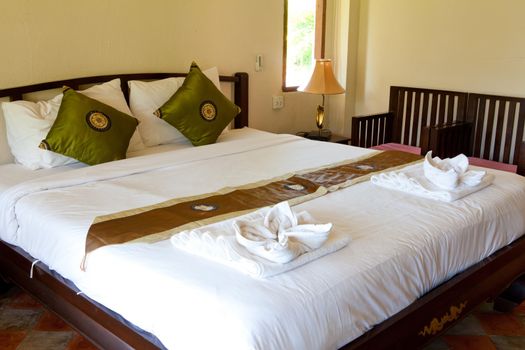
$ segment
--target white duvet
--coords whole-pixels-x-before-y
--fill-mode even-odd
[[[174,198],[211,192],[227,186],[236,186],[364,155],[372,151],[341,145],[311,141],[288,135],[275,135],[248,129],[227,132],[217,144],[134,158],[67,172],[22,183],[0,193],[0,238],[22,248],[73,282],[87,295],[108,307],[143,329],[156,335],[166,347],[178,349],[204,348],[227,349],[332,349],[342,346],[408,305],[428,290],[516,239],[525,232],[525,178],[494,170],[495,180],[491,186],[452,203],[441,203],[374,186],[367,181],[296,206],[296,210],[307,210],[319,221],[332,222],[336,231],[352,238],[347,247],[296,269],[268,279],[257,280],[224,266],[175,250],[168,240],[152,244],[134,244],[107,246],[90,253],[87,273],[80,270],[86,233],[94,217],[132,208],[153,204]]]

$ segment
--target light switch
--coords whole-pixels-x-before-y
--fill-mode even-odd
[[[257,54],[256,56],[255,69],[256,72],[261,72],[263,69],[263,58],[261,54]]]

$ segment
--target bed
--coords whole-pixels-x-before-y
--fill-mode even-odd
[[[37,297],[98,346],[105,349],[148,348],[326,348],[418,348],[487,298],[496,296],[525,271],[525,180],[518,175],[494,171],[494,184],[457,202],[445,204],[375,187],[367,180],[297,205],[296,210],[307,210],[319,220],[333,223],[336,234],[352,238],[346,247],[290,271],[265,279],[255,279],[232,269],[173,249],[168,241],[107,246],[92,252],[85,273],[81,269],[86,231],[94,217],[169,200],[264,181],[275,177],[373,156],[375,151],[362,148],[312,141],[290,135],[277,135],[242,127],[248,124],[248,83],[246,73],[221,79],[235,85],[234,99],[244,112],[235,120],[236,129],[223,134],[216,144],[194,148],[164,149],[117,162],[60,171],[15,185],[6,185],[0,203],[3,211],[13,210],[15,231],[0,226],[2,241],[0,245],[1,275]],[[73,86],[109,80],[108,76],[45,84],[0,91],[0,96],[22,97],[25,93],[68,85]],[[159,79],[168,75],[121,75],[123,92],[129,79]],[[111,194],[112,202],[107,201],[105,193]],[[19,173],[10,178],[23,178]]]

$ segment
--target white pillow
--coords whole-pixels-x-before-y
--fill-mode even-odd
[[[2,112],[2,110],[0,107],[0,165],[3,164],[13,163],[14,159],[10,150],[9,146],[7,142],[7,133],[5,123],[5,119]]]
[[[144,144],[149,147],[156,146],[161,144],[180,143],[185,143],[189,144],[189,140],[184,136],[174,127],[153,114],[160,107],[178,90],[183,83],[185,78],[169,78],[165,79],[147,82],[143,81],[129,81],[128,83],[130,90],[130,106],[133,116],[137,118],[140,122],[138,128]],[[220,84],[218,71],[215,67],[202,71],[215,85],[220,91]]]
[[[77,160],[49,151],[38,148],[39,144],[47,135],[57,116],[63,95],[59,94],[51,100],[37,102],[23,101],[3,102],[2,107],[6,124],[8,143],[16,162],[34,170],[42,168],[50,168],[77,162]],[[89,97],[111,106],[124,113],[132,115],[120,87],[120,79],[116,79],[109,82],[94,86],[80,92]],[[144,148],[140,135],[136,130],[130,142],[128,152],[140,150]]]

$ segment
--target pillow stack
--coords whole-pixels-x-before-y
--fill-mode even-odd
[[[50,168],[70,164],[82,160],[73,158],[68,154],[64,155],[39,148],[41,141],[45,139],[57,119],[64,95],[60,94],[50,100],[37,102],[23,101],[6,102],[2,103],[2,107],[6,123],[7,139],[10,148],[16,162],[34,170],[42,168]],[[131,112],[120,87],[120,78],[105,83],[96,85],[80,92],[80,94],[97,101],[129,116]],[[133,132],[131,139],[125,140],[123,146],[129,153],[143,149],[144,145],[138,132]]]
[[[241,110],[221,93],[220,89],[219,76],[216,67],[202,72],[197,64],[193,63],[186,78],[169,78],[151,82],[135,81],[128,82],[130,89],[130,111],[120,87],[120,78],[78,92],[68,88],[51,100],[38,102],[18,101],[1,103],[5,118],[8,143],[16,162],[32,169],[47,168],[70,164],[79,161],[89,165],[93,165],[126,158],[126,154],[148,147],[172,143],[192,144],[198,146],[216,142],[218,137]]]

